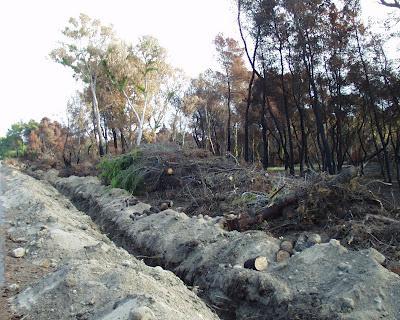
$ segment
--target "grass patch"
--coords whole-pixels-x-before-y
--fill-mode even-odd
[[[142,152],[136,148],[131,153],[111,158],[104,158],[98,166],[100,173],[99,175],[103,182],[110,185],[115,188],[121,188],[129,191],[133,194],[139,194],[143,189],[144,177],[141,164],[142,156]]]

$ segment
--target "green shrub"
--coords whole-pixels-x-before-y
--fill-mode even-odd
[[[130,153],[116,157],[110,158],[105,158],[99,163],[100,174],[100,178],[107,184],[111,185],[112,187],[125,189],[135,194],[140,193],[143,189],[143,169],[141,164],[142,156],[140,150],[136,149]]]

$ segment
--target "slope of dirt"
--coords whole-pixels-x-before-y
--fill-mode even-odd
[[[0,167],[0,175],[4,181],[0,198],[3,203],[7,218],[7,254],[6,267],[7,271],[5,295],[7,295],[13,319],[31,319],[35,320],[58,319],[127,319],[219,319],[216,315],[190,290],[174,274],[159,267],[153,268],[136,259],[124,250],[115,246],[107,237],[100,233],[97,227],[88,216],[78,210],[63,196],[48,184],[6,167]],[[11,257],[13,250],[21,247],[24,254],[18,258]]]
[[[98,179],[73,177],[65,178],[58,178],[55,171],[45,173],[36,171],[36,176],[46,179],[52,183],[63,193],[69,196],[76,205],[86,212],[117,242],[133,253],[145,256],[148,263],[162,265],[180,276],[188,284],[198,287],[200,292],[227,318],[236,319],[400,319],[400,306],[397,301],[400,294],[400,277],[383,267],[384,257],[375,250],[350,251],[333,239],[326,243],[314,245],[281,262],[275,260],[281,241],[260,231],[252,231],[243,233],[226,231],[221,228],[218,218],[188,217],[183,213],[167,210],[157,213],[148,213],[144,204],[139,203],[126,191],[102,186]],[[243,268],[244,261],[257,256],[265,256],[269,262],[267,270],[260,272]],[[135,205],[129,206],[129,201]]]

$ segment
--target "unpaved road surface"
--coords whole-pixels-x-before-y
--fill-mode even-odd
[[[3,166],[0,170],[1,188],[0,201],[4,205],[5,221],[5,246],[6,281],[3,287],[1,300],[0,319],[30,319],[34,320],[59,319],[101,319],[105,320],[154,319],[219,319],[195,293],[188,289],[181,280],[171,272],[158,267],[153,268],[134,258],[124,250],[116,246],[103,234],[87,215],[79,211],[63,196],[51,186],[19,172]]]
[[[4,233],[4,209],[1,199],[0,201],[0,285],[1,287],[4,283],[4,260],[5,252]],[[1,175],[0,176],[0,194],[2,194],[2,190],[4,183],[4,182]],[[2,165],[0,160],[0,162],[0,169]]]

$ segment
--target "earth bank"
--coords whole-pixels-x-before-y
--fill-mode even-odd
[[[98,228],[87,215],[77,210],[72,203],[46,182],[41,182],[17,171],[3,166],[0,170],[4,183],[0,197],[4,205],[7,219],[6,223],[7,247],[6,271],[14,277],[6,277],[7,283],[3,295],[9,297],[10,319],[125,319],[218,319],[217,315],[192,291],[187,288],[181,280],[172,273],[159,267],[153,268],[136,259],[124,250],[115,246]]]
[[[400,291],[400,277],[381,266],[385,258],[374,249],[350,251],[333,239],[326,243],[317,243],[281,261],[276,261],[277,254],[280,250],[281,240],[271,237],[260,231],[239,232],[222,230],[219,218],[189,217],[183,213],[168,209],[158,213],[149,212],[150,206],[139,202],[126,191],[103,186],[97,178],[77,177],[59,178],[56,171],[43,172],[35,171],[36,177],[49,181],[83,211],[87,212],[98,225],[117,243],[135,255],[143,257],[148,264],[162,266],[174,272],[189,285],[196,287],[203,297],[218,310],[223,318],[244,319],[251,318],[268,319],[400,319],[400,307],[397,302]],[[268,261],[268,268],[262,272],[243,268],[244,262],[257,256],[265,256]]]

